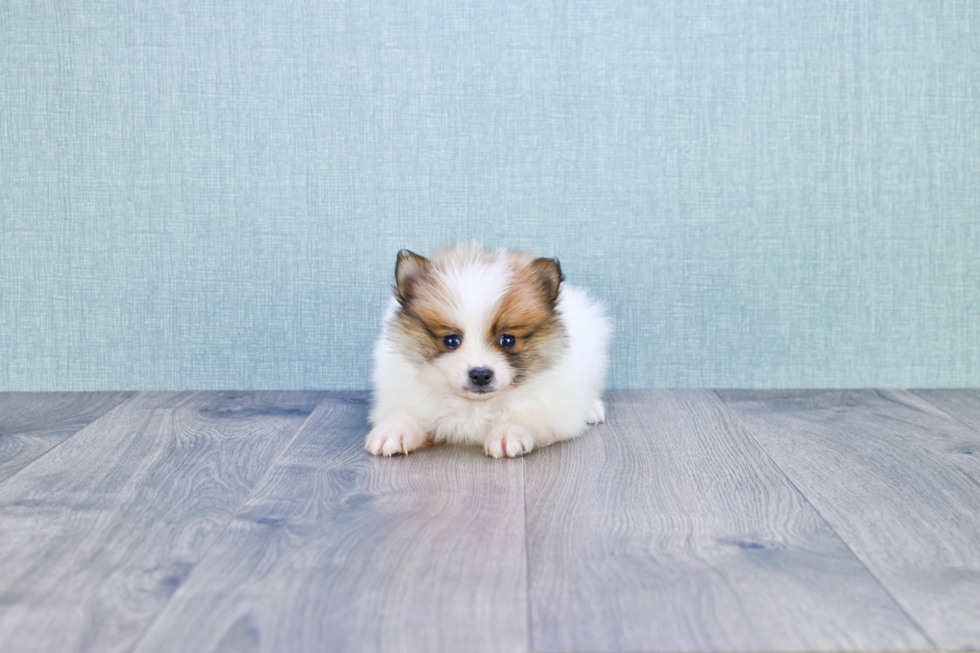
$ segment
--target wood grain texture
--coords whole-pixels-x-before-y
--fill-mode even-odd
[[[122,392],[53,393],[0,393],[0,482],[11,476],[134,393]]]
[[[940,648],[952,650],[980,649],[980,435],[908,391],[725,391],[720,394],[779,466]]]
[[[370,457],[362,448],[367,428],[367,394],[331,394],[251,497],[204,561],[198,565],[139,645],[137,651],[264,652],[347,651],[462,652],[526,650],[526,590],[522,460],[489,460],[480,448],[436,447],[390,459]]]
[[[980,432],[980,389],[943,389],[941,390],[912,390],[911,392],[927,401],[974,430]]]
[[[319,393],[233,393],[153,393],[136,395],[105,414],[0,487],[0,651],[117,651],[128,650],[184,579],[323,396]]]
[[[610,394],[608,422],[580,439],[542,450],[525,459],[532,640],[535,651],[794,651],[923,649],[929,641],[754,442],[715,394],[705,391],[635,391]]]

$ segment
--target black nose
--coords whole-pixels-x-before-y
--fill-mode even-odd
[[[469,377],[473,385],[480,387],[485,386],[490,383],[493,377],[493,372],[490,368],[483,367],[473,368],[469,371]]]

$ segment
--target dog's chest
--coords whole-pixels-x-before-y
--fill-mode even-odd
[[[437,440],[461,443],[482,443],[484,436],[499,415],[500,408],[493,402],[467,402],[466,404],[458,405],[449,408],[436,418],[432,429]]]

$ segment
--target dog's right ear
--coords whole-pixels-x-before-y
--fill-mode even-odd
[[[395,272],[396,282],[396,295],[400,303],[405,304],[414,297],[415,288],[420,280],[430,270],[431,264],[428,259],[405,249],[398,252]]]

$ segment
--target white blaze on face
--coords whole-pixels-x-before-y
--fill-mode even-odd
[[[436,365],[456,393],[471,398],[487,398],[511,384],[514,375],[505,355],[498,350],[490,339],[494,334],[490,333],[499,303],[506,293],[513,279],[513,270],[500,255],[491,261],[467,260],[438,272],[440,282],[451,292],[453,300],[453,323],[461,329],[462,343],[459,348],[440,357]],[[470,369],[487,368],[493,372],[493,379],[482,394],[475,392],[470,380]]]

